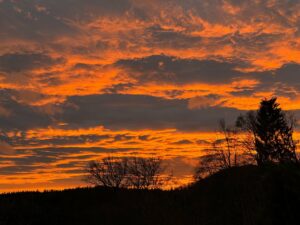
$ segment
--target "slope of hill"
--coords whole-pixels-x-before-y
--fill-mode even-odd
[[[268,225],[275,224],[286,225],[300,224],[298,213],[298,207],[300,203],[300,167],[292,165],[278,166],[271,165],[263,168],[259,168],[255,166],[248,166],[226,170],[220,172],[188,187],[170,191],[154,190],[122,190],[99,188],[89,188],[39,193],[33,192],[0,195],[0,225],[45,225],[49,224],[53,225],[84,224],[119,225],[123,224],[134,225],[192,225],[196,224],[229,225]]]

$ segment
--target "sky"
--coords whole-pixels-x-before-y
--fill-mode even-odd
[[[163,157],[166,164],[173,168],[178,183],[189,182],[198,159],[217,137],[216,133],[218,121],[223,118],[232,123],[238,115],[257,108],[261,99],[276,96],[283,109],[300,118],[300,0],[83,0],[0,0],[0,126],[9,136],[8,141],[0,143],[0,192],[27,190],[67,188],[87,185],[82,180],[87,163],[110,155],[117,156]]]

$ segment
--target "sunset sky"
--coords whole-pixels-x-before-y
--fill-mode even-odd
[[[82,181],[84,167],[88,162],[109,155],[122,156],[162,157],[173,168],[175,177],[183,183],[190,179],[198,158],[216,137],[217,121],[224,117],[230,124],[241,113],[257,108],[261,98],[277,96],[282,108],[290,111],[300,118],[300,0],[80,0],[0,0],[0,128],[11,136],[9,143],[0,142],[0,191],[29,190],[74,187],[87,185]]]

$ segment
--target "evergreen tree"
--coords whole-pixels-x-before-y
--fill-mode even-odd
[[[266,99],[261,101],[260,107],[256,113],[252,114],[248,113],[245,118],[242,117],[238,118],[239,125],[242,126],[244,125],[254,136],[254,148],[257,152],[256,156],[256,160],[259,165],[264,164],[270,162],[277,162],[281,163],[288,162],[297,162],[296,149],[296,145],[293,139],[293,131],[294,125],[293,120],[287,119],[286,115],[279,106],[280,105],[276,102],[277,98],[272,98],[268,100]]]

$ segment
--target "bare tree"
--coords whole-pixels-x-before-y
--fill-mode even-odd
[[[136,157],[128,158],[124,158],[120,159],[112,157],[107,157],[98,162],[94,161],[89,164],[87,171],[88,175],[85,179],[87,182],[97,186],[113,187],[118,188],[133,188],[142,189],[157,188],[165,184],[172,176],[164,173],[166,169],[162,164],[162,159],[158,158],[140,158]]]
[[[103,158],[100,162],[94,161],[90,162],[87,169],[88,175],[85,179],[88,183],[98,186],[111,187],[119,188],[122,187],[127,187],[127,181],[128,167],[127,163],[129,161],[125,158],[119,159],[112,157],[106,157],[108,158]]]
[[[170,176],[171,175],[163,175],[166,169],[166,167],[162,166],[162,159],[158,158],[140,158],[134,157],[136,158],[132,158],[129,160],[128,169],[128,182],[131,187],[141,189],[157,188],[163,185],[167,180]]]
[[[225,120],[223,119],[219,121],[219,134],[223,137],[220,139],[218,139],[212,143],[212,147],[206,150],[206,154],[200,158],[199,163],[196,169],[194,177],[197,180],[201,179],[205,177],[213,174],[220,170],[252,163],[251,162],[251,159],[246,153],[243,149],[243,144],[239,136],[239,129],[235,126],[227,126]]]
[[[245,114],[246,115],[241,115],[237,118],[235,127],[236,126],[238,128],[243,135],[243,137],[241,140],[244,152],[253,160],[256,161],[255,142],[255,135],[254,131],[255,121],[256,115],[254,111],[250,111]]]

